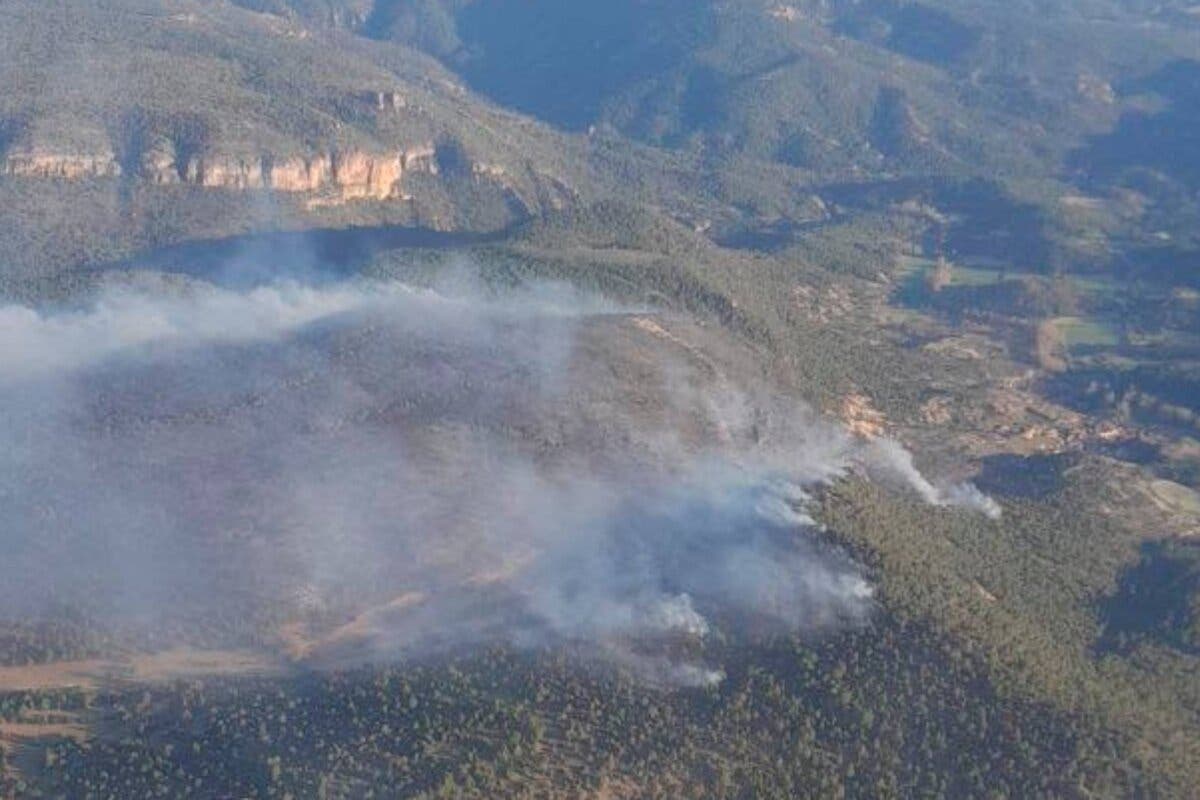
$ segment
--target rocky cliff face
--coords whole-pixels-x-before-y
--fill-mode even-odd
[[[215,189],[238,190],[268,189],[282,192],[320,195],[311,203],[325,205],[361,200],[387,200],[404,198],[402,183],[405,175],[413,173],[437,174],[434,146],[430,142],[389,153],[351,150],[283,157],[209,154],[191,157],[181,163],[168,145],[149,147],[134,163],[123,166],[116,153],[76,153],[37,149],[12,151],[0,163],[0,174],[16,177],[77,180],[88,178],[129,177],[155,185],[186,184]]]
[[[87,154],[83,153],[61,153],[38,151],[17,151],[6,156],[0,169],[0,174],[36,178],[79,179],[89,177],[114,177],[121,173],[120,167],[114,154],[110,153]]]

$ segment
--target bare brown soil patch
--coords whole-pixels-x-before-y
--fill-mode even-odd
[[[0,692],[39,691],[62,689],[93,689],[125,683],[161,683],[175,680],[242,675],[265,675],[280,674],[284,669],[283,662],[269,655],[250,651],[223,651],[176,648],[158,653],[137,656],[124,660],[104,660],[68,661],[0,668]]]

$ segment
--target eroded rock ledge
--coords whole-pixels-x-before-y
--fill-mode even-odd
[[[335,151],[306,156],[241,156],[214,154],[193,156],[180,163],[174,154],[165,149],[151,149],[144,153],[136,164],[123,165],[116,152],[74,153],[35,149],[10,152],[0,163],[0,174],[19,177],[68,180],[130,176],[157,185],[186,184],[212,188],[241,190],[260,189],[320,195],[309,202],[317,205],[362,200],[406,199],[401,183],[406,174],[438,174],[434,144],[427,143],[389,153],[355,150]]]

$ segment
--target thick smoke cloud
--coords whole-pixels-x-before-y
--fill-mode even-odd
[[[860,464],[909,487],[930,503],[964,505],[994,516],[999,508],[971,487],[935,488],[897,444],[862,445],[800,407],[763,413],[752,398],[727,386],[711,363],[700,368],[644,332],[645,319],[558,285],[539,285],[497,295],[461,278],[434,291],[396,283],[280,284],[235,291],[205,284],[147,280],[105,290],[85,309],[49,311],[13,306],[0,308],[0,538],[0,600],[6,616],[36,615],[52,605],[83,608],[102,624],[200,643],[267,643],[317,666],[415,656],[492,641],[530,644],[577,642],[662,680],[705,684],[720,674],[677,653],[668,658],[646,643],[702,640],[724,619],[767,631],[813,631],[865,622],[871,611],[871,588],[854,563],[821,543],[807,511],[810,490]]]

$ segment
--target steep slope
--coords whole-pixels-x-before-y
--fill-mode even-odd
[[[306,227],[372,223],[415,225],[444,230],[492,230],[566,203],[587,186],[576,142],[477,100],[433,61],[412,51],[221,4],[147,0],[112,0],[100,3],[70,1],[49,6],[6,5],[0,13],[0,78],[7,88],[0,100],[0,195],[3,199],[3,234],[10,263],[49,267],[118,255],[132,248],[239,231],[260,222]]]

